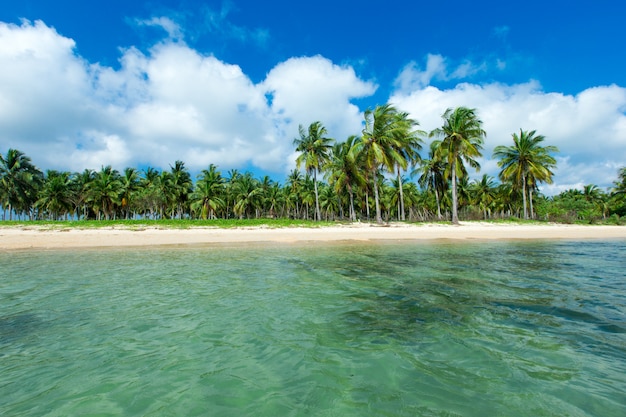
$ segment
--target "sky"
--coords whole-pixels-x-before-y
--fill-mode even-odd
[[[0,12],[0,153],[14,147],[27,154],[40,169],[79,171],[111,165],[120,171],[127,167],[168,169],[181,159],[194,175],[214,163],[225,173],[232,169],[246,170],[282,181],[295,166],[294,140],[299,128],[320,120],[338,142],[362,131],[363,111],[388,102],[411,115],[425,132],[441,126],[444,110],[460,106],[475,108],[487,133],[479,173],[472,173],[472,179],[487,174],[497,178],[499,167],[491,157],[494,146],[512,144],[512,133],[535,130],[546,137],[545,144],[559,147],[554,183],[539,187],[547,196],[593,183],[607,190],[626,160],[626,28],[622,21],[626,13],[626,2],[611,0],[528,0],[524,2],[480,1],[399,1],[384,5],[379,1],[318,0],[314,2],[230,0],[224,1],[168,0],[110,0],[103,2],[76,0],[4,0]],[[426,158],[429,138],[422,153]]]

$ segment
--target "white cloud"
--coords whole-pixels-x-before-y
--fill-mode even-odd
[[[160,27],[167,33],[170,40],[182,40],[184,36],[183,32],[179,24],[178,24],[171,19],[167,17],[154,17],[150,19],[136,20],[136,23],[141,26],[147,26]]]
[[[481,173],[497,176],[498,170],[494,162],[489,160],[495,145],[512,145],[511,134],[521,129],[534,130],[546,137],[546,144],[558,146],[558,166],[552,186],[544,186],[543,191],[552,194],[571,187],[581,187],[585,184],[592,183],[607,188],[616,177],[617,167],[626,165],[626,89],[615,85],[591,88],[574,96],[557,93],[545,93],[537,82],[532,81],[526,84],[506,85],[495,83],[480,85],[464,83],[451,89],[443,90],[431,86],[420,88],[397,90],[389,100],[407,111],[420,122],[425,131],[441,126],[441,116],[446,108],[461,106],[476,108],[487,132]]]
[[[341,141],[350,135],[360,133],[363,116],[359,108],[349,101],[355,98],[371,96],[377,88],[373,83],[364,81],[358,78],[352,67],[339,66],[320,56],[314,57],[292,58],[278,65],[271,70],[262,86],[270,97],[273,116],[282,125],[282,129],[292,140],[297,134],[298,125],[306,126],[315,121],[320,121],[326,126],[330,135]]]
[[[464,61],[455,68],[451,69],[448,60],[439,54],[428,54],[426,58],[426,67],[422,70],[415,60],[406,65],[395,80],[395,87],[402,91],[410,91],[416,89],[420,89],[430,85],[432,81],[443,81],[458,80],[472,76],[487,69],[487,65],[484,63],[476,65],[468,60]]]
[[[225,63],[213,56],[201,54],[182,42],[171,39],[158,43],[146,54],[131,46],[122,52],[119,69],[88,63],[75,53],[75,42],[59,34],[40,21],[34,23],[24,22],[21,26],[0,24],[0,149],[17,148],[26,153],[42,168],[81,170],[110,164],[117,168],[147,165],[165,169],[177,159],[184,160],[191,170],[200,170],[212,162],[225,169],[253,166],[272,172],[282,173],[292,166],[293,140],[297,132],[297,124],[321,120],[338,139],[359,131],[362,115],[351,99],[372,94],[375,86],[358,78],[352,68],[338,66],[321,57],[291,59],[276,66],[262,84],[254,84],[239,66]],[[175,35],[177,28],[169,20],[153,19],[149,23],[163,26]]]
[[[21,26],[0,23],[0,125],[5,135],[14,135],[25,141],[38,141],[67,129],[75,129],[89,122],[89,114],[84,110],[92,104],[88,94],[90,87],[86,64],[72,53],[75,46],[74,41],[59,36],[54,29],[47,27],[41,22],[32,23],[24,21]]]
[[[269,172],[284,173],[294,165],[293,142],[299,126],[319,120],[328,128],[330,136],[340,140],[361,131],[362,112],[351,100],[372,96],[377,88],[376,84],[361,79],[351,66],[335,64],[322,56],[292,58],[277,64],[260,84],[254,84],[239,66],[226,63],[213,56],[199,53],[178,39],[179,28],[168,19],[152,19],[151,23],[165,28],[172,36],[144,53],[131,46],[121,52],[119,69],[89,63],[76,54],[75,42],[40,21],[13,25],[0,22],[0,152],[14,147],[26,153],[39,167],[79,171],[111,164],[116,168],[147,165],[165,169],[177,159],[183,160],[191,170],[200,170],[213,163],[223,169],[255,167]],[[537,81],[514,85],[461,83],[450,89],[442,89],[429,85],[435,80],[462,79],[482,70],[482,66],[467,62],[450,69],[445,57],[429,54],[424,71],[413,63],[403,69],[395,83],[397,89],[389,100],[421,122],[422,129],[431,130],[441,125],[441,115],[448,107],[465,106],[477,108],[488,134],[484,152],[483,171],[496,177],[498,171],[495,161],[488,159],[497,144],[511,144],[511,134],[521,129],[536,130],[547,137],[546,143],[560,147],[555,185],[542,188],[547,194],[593,182],[603,188],[612,185],[619,167],[626,166],[626,89],[615,85],[591,88],[574,95],[545,92]]]

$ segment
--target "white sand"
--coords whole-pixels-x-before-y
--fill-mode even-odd
[[[511,225],[470,222],[456,226],[441,224],[408,225],[404,224],[392,224],[387,227],[380,227],[368,224],[360,224],[313,228],[267,228],[259,227],[228,229],[212,228],[170,229],[146,228],[142,230],[134,230],[121,228],[83,229],[74,228],[66,229],[49,229],[38,227],[0,227],[0,250],[75,248],[201,244],[256,243],[271,242],[278,243],[348,241],[413,240],[452,239],[450,240],[532,239],[626,239],[626,226],[536,225]]]

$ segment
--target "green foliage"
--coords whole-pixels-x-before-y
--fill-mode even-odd
[[[475,109],[463,107],[458,107],[454,109],[448,108],[442,116],[444,122],[442,127],[431,132],[429,136],[440,137],[441,141],[437,150],[440,159],[447,161],[446,176],[451,179],[452,202],[452,223],[459,223],[458,215],[459,199],[457,193],[457,181],[466,177],[465,163],[479,171],[480,166],[476,159],[482,156],[481,150],[486,134],[482,127],[482,122],[478,117]]]
[[[167,170],[126,168],[121,173],[109,166],[72,173],[49,171],[44,176],[22,152],[12,149],[0,156],[0,204],[3,226],[23,224],[10,221],[16,215],[42,225],[65,227],[245,227],[252,226],[277,227],[312,226],[311,219],[331,221],[406,221],[424,221],[449,220],[518,221],[523,216],[553,222],[623,224],[626,217],[626,167],[620,169],[613,188],[607,192],[590,183],[581,190],[568,190],[549,199],[541,195],[537,187],[540,182],[549,182],[556,163],[550,154],[557,148],[541,145],[543,138],[532,131],[513,135],[514,146],[497,148],[493,155],[501,158],[501,183],[486,175],[470,181],[465,165],[477,168],[485,134],[474,110],[465,108],[449,109],[445,112],[443,127],[430,133],[441,140],[432,140],[427,160],[419,156],[422,132],[415,130],[417,123],[389,104],[366,111],[363,133],[338,143],[326,136],[326,130],[320,122],[313,122],[306,131],[300,125],[300,138],[293,141],[299,154],[296,162],[305,167],[304,172],[293,170],[282,185],[268,177],[256,178],[249,172],[230,171],[224,176],[213,163],[193,180],[182,161],[177,161]],[[524,216],[526,206],[528,202],[531,216]]]
[[[546,199],[537,205],[537,213],[539,218],[552,221],[566,223],[574,223],[593,224],[607,222],[607,215],[609,211],[609,199],[607,195],[600,190],[594,185],[587,185],[581,190],[573,189],[567,190],[550,199]]]
[[[2,226],[17,227],[27,227],[34,226],[60,230],[73,228],[80,229],[121,228],[135,230],[142,230],[147,228],[168,229],[211,228],[237,228],[256,227],[279,228],[305,227],[310,228],[321,227],[338,224],[335,222],[314,222],[310,220],[270,219],[217,219],[213,220],[185,219],[133,220],[117,219],[119,220],[96,220],[62,221],[41,220],[24,222],[25,221],[9,221],[1,222]]]

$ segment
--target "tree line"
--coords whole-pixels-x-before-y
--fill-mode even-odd
[[[120,172],[109,166],[77,172],[50,170],[42,173],[23,152],[12,148],[0,156],[0,202],[5,220],[12,220],[14,213],[30,219],[150,219],[281,218],[331,220],[419,221],[473,219],[514,218],[566,221],[618,219],[626,214],[626,167],[621,169],[612,189],[606,192],[593,185],[586,185],[583,190],[568,190],[550,199],[540,194],[538,186],[542,183],[551,183],[556,161],[553,155],[558,149],[544,143],[545,137],[534,131],[521,130],[512,134],[512,145],[495,147],[493,154],[500,168],[498,179],[485,175],[470,182],[468,168],[480,171],[479,163],[486,134],[475,109],[460,107],[446,110],[442,116],[442,126],[430,132],[420,131],[418,122],[389,104],[366,110],[363,130],[360,135],[337,141],[329,137],[323,124],[317,120],[307,127],[299,126],[299,136],[294,139],[298,169],[291,171],[283,185],[268,177],[256,178],[249,172],[231,170],[224,174],[213,164],[202,170],[194,180],[182,161],[177,161],[167,170],[127,168]],[[423,148],[426,138],[433,139],[423,157]]]

